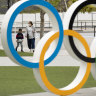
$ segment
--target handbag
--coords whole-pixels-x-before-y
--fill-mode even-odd
[[[27,39],[29,39],[28,29],[27,32]]]
[[[27,39],[29,39],[29,34],[27,32]]]

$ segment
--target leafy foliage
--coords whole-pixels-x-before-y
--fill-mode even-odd
[[[63,12],[61,11],[66,11],[65,8],[65,4],[61,2],[64,1],[62,2],[66,1],[69,8],[74,2],[78,1],[76,0],[46,0],[46,1],[51,3],[57,10]],[[34,6],[29,6],[31,7],[26,8],[21,12],[25,13],[35,13],[40,12],[40,9]],[[1,9],[0,13],[2,14],[6,13],[7,9],[7,0],[0,0],[0,11]],[[81,8],[81,12],[85,13],[86,12],[91,12],[96,11],[96,7],[93,5],[89,5],[87,6],[82,9]],[[10,0],[11,4],[10,2],[10,6],[16,2],[20,0]]]
[[[82,14],[83,13],[87,12],[91,12],[96,11],[96,6],[92,4],[90,5],[88,5],[81,9]],[[77,1],[79,0],[69,0],[68,5],[69,8],[71,5]]]

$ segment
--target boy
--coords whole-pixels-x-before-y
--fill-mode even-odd
[[[22,29],[19,29],[19,30],[16,36],[17,42],[16,40],[17,43],[16,52],[18,48],[20,43],[21,47],[21,52],[25,52],[23,50],[23,41],[24,37],[22,33]]]

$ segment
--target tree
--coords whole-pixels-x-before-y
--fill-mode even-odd
[[[44,34],[44,17],[45,13],[41,8],[40,13],[40,20],[41,18],[40,27],[40,38],[42,38]],[[44,0],[48,2],[50,1],[48,0]]]
[[[58,11],[59,12],[66,12],[68,8],[68,1],[70,0],[60,0],[56,8]]]
[[[44,17],[45,13],[42,9],[40,12],[40,17],[41,21],[40,26],[40,38],[42,38],[44,34]],[[57,7],[59,1],[60,3],[60,0],[59,0],[44,0],[51,3],[51,5],[52,3],[54,7]]]
[[[67,10],[67,4],[69,0],[44,0],[48,2],[50,2],[59,12],[62,11],[60,12],[64,11],[63,12]],[[41,23],[40,24],[40,38],[42,38],[44,34],[44,17],[45,13],[42,9],[40,12]]]
[[[91,12],[96,11],[96,5],[95,7],[92,3],[91,5],[88,5],[81,9],[80,12],[85,13],[86,12],[90,13]],[[69,7],[75,2],[79,0],[77,0],[70,0],[68,3],[68,7]]]
[[[16,2],[20,0],[7,0],[8,8],[8,9]]]
[[[7,0],[8,8],[9,10],[10,6],[10,0]]]
[[[44,34],[44,15],[45,13],[42,9],[40,12],[40,20],[41,18],[40,27],[40,38],[42,38]]]

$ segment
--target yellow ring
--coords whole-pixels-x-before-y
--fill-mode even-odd
[[[82,80],[75,88],[68,90],[60,90],[56,88],[48,81],[44,68],[44,58],[46,51],[50,45],[52,41],[59,37],[59,32],[55,33],[52,37],[50,37],[43,48],[42,52],[41,53],[39,65],[39,69],[42,80],[46,87],[53,93],[59,95],[69,95],[74,93],[80,89],[85,83],[87,80],[90,73],[91,67],[91,63],[87,63],[87,67],[86,72],[83,79]],[[81,41],[81,42],[85,48],[86,50],[87,56],[90,57],[91,57],[91,55],[89,47],[85,39],[78,33],[72,30],[65,30],[64,33],[64,35],[68,35],[69,37],[69,35],[74,37]]]

